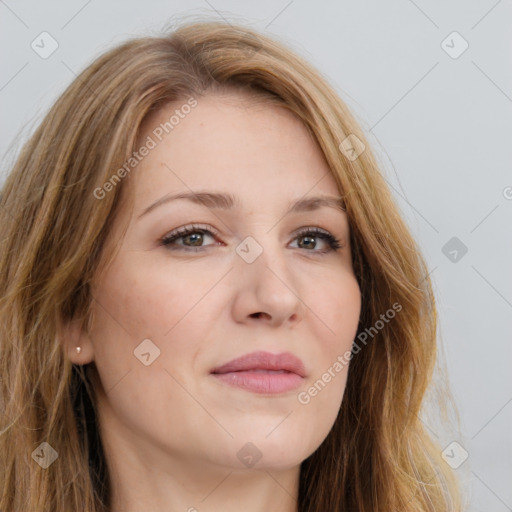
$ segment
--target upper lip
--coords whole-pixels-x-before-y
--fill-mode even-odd
[[[231,372],[257,370],[272,370],[277,371],[282,370],[294,373],[302,377],[306,377],[306,371],[303,362],[296,356],[288,352],[277,354],[261,351],[256,351],[234,359],[220,366],[213,369],[210,373],[217,374],[222,374]]]

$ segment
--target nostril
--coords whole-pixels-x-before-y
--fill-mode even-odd
[[[258,313],[254,313],[250,315],[253,318],[259,318],[265,313],[259,312]]]

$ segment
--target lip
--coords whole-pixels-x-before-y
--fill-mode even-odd
[[[262,394],[278,394],[295,389],[303,383],[306,373],[304,363],[297,357],[289,352],[277,354],[261,351],[257,351],[234,359],[223,365],[213,369],[211,373],[214,377],[231,386]]]

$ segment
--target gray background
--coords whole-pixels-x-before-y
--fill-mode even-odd
[[[498,512],[512,510],[512,392],[511,363],[512,269],[512,171],[512,1],[499,0],[445,2],[420,0],[306,2],[301,0],[238,2],[224,0],[116,2],[74,0],[66,2],[0,0],[0,40],[2,51],[2,74],[0,80],[2,182],[22,143],[51,104],[77,74],[100,53],[131,36],[157,34],[168,20],[209,15],[243,23],[277,36],[316,65],[351,108],[367,134],[402,210],[427,259],[438,302],[441,340],[451,384],[461,416],[462,433],[441,434],[428,425],[444,447],[454,440],[470,455],[455,471],[464,479],[473,511]],[[44,60],[30,46],[46,30],[60,45],[54,53]],[[451,460],[463,460],[461,448],[452,445],[448,450]],[[458,57],[463,41],[449,34],[456,31],[470,46]],[[455,236],[455,246],[444,245]]]

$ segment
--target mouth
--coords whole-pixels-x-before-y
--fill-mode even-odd
[[[305,367],[302,361],[291,353],[273,354],[266,352],[259,351],[242,356],[212,370],[211,375],[230,386],[261,394],[280,394],[298,388],[303,382],[306,375]]]

